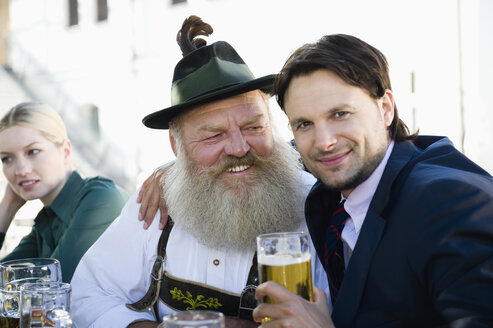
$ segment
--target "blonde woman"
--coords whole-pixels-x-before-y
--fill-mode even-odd
[[[0,261],[22,258],[37,257],[50,257],[59,259],[61,263],[63,281],[69,282],[81,257],[93,243],[119,214],[128,197],[126,193],[112,181],[102,177],[82,178],[71,163],[71,146],[64,123],[56,111],[44,103],[20,103],[11,109],[0,121],[0,155],[4,174],[9,183],[0,202],[0,249],[3,243],[6,232],[18,210],[29,200],[39,199],[45,205],[35,218],[32,231],[20,241],[19,245],[9,254]]]

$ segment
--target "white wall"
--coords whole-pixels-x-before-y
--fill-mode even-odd
[[[224,39],[232,44],[257,76],[277,72],[289,54],[301,44],[314,41],[325,34],[346,33],[357,36],[377,47],[387,56],[400,115],[412,129],[419,129],[422,134],[448,135],[459,149],[461,145],[461,113],[459,69],[458,17],[461,16],[466,135],[465,152],[493,173],[491,145],[491,101],[487,96],[491,86],[493,47],[488,38],[492,35],[492,2],[488,0],[419,0],[407,1],[385,0],[365,1],[306,0],[302,1],[280,0],[190,0],[186,3],[172,6],[168,0],[109,0],[110,10],[108,23],[95,24],[93,8],[89,0],[81,1],[81,26],[68,29],[66,25],[66,0],[12,0],[12,39],[33,54],[79,103],[96,103],[101,109],[101,122],[106,133],[126,149],[129,161],[136,161],[141,171],[140,178],[147,176],[156,166],[173,158],[168,142],[167,131],[146,129],[140,121],[146,114],[170,106],[169,95],[173,69],[181,55],[175,40],[176,33],[185,17],[196,14],[212,25],[215,30],[208,43]],[[286,138],[291,138],[286,121],[281,111],[275,110],[277,119]],[[410,93],[410,73],[415,73],[415,94]]]

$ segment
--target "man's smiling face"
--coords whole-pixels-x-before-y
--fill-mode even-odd
[[[388,130],[393,118],[394,106],[391,90],[387,90],[384,96],[378,99],[371,98],[366,90],[348,84],[331,71],[320,69],[305,75],[293,77],[285,94],[285,110],[292,128],[298,149],[307,168],[331,189],[341,191],[347,197],[354,188],[368,178],[381,161],[390,142]]]

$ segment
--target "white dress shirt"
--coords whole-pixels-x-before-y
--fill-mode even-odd
[[[150,285],[152,267],[157,254],[157,245],[162,231],[158,229],[159,214],[158,212],[148,230],[142,229],[142,223],[137,220],[140,205],[136,202],[137,192],[127,202],[120,215],[88,251],[79,263],[72,280],[72,303],[71,310],[74,321],[78,328],[92,327],[97,328],[124,327],[137,320],[155,320],[151,311],[136,312],[127,308],[124,304],[136,302],[144,296]],[[176,223],[168,239],[167,250],[166,271],[177,277],[202,283],[235,293],[240,294],[246,284],[254,252],[249,250],[214,250],[201,244]],[[326,275],[312,245],[312,272],[314,284],[326,292],[330,301]],[[303,172],[303,187],[307,194],[315,180],[312,176]],[[160,316],[174,312],[160,301]],[[304,221],[299,230],[307,231]]]
[[[394,141],[391,141],[381,162],[370,176],[369,178],[355,188],[350,194],[346,200],[344,207],[350,218],[346,222],[340,237],[344,243],[344,251],[345,265],[347,266],[349,259],[356,244],[362,226],[368,210],[385,168],[391,153],[394,145]]]

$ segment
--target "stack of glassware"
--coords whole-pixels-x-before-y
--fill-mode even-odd
[[[70,312],[71,288],[70,284],[62,282],[60,262],[56,259],[46,258],[30,258],[0,262],[0,328],[23,328],[42,327],[73,328]]]

